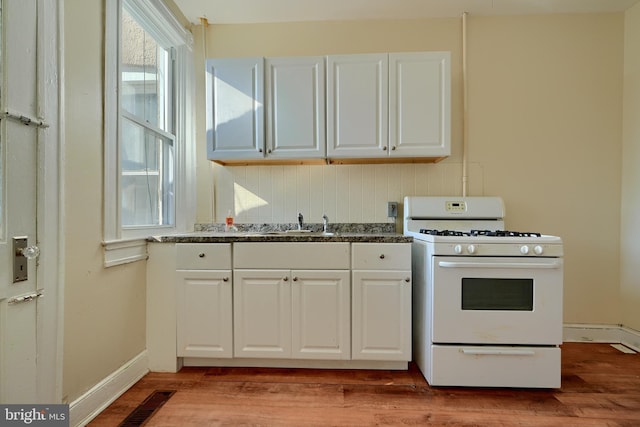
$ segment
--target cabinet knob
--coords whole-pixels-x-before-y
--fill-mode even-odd
[[[205,253],[200,253],[199,252],[198,257],[203,258],[205,257]]]
[[[394,146],[393,145],[392,150],[396,150],[396,146]]]
[[[409,283],[411,280],[408,276],[406,279],[405,277],[405,282]]]
[[[264,149],[260,148],[257,150],[261,153],[264,151],[262,150]]]
[[[228,277],[224,277],[223,280],[224,282],[228,282],[229,280],[229,278]]]
[[[382,148],[383,151],[386,151],[387,149],[386,145],[385,147]]]
[[[286,275],[283,279],[283,281],[287,282],[288,281],[288,277]]]
[[[293,280],[294,281],[298,281],[298,278],[297,277],[293,277],[292,281]]]
[[[382,253],[379,257],[380,259],[384,259],[385,257],[384,253],[383,255]]]

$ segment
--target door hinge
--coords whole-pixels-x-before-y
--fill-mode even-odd
[[[7,303],[10,305],[28,302],[32,301],[42,296],[42,292],[37,292],[39,293],[34,293],[27,295],[22,296],[9,299]]]

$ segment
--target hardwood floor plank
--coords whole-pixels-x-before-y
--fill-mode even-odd
[[[565,343],[562,349],[562,386],[559,390],[444,387],[430,387],[414,364],[404,371],[234,368],[185,368],[177,374],[149,373],[94,419],[90,426],[116,426],[153,391],[172,389],[177,391],[145,425],[150,426],[360,426],[534,426],[539,427],[604,426],[633,427],[640,426],[640,354],[625,354],[606,344]]]

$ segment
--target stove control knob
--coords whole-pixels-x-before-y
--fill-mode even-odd
[[[462,252],[462,246],[458,244],[459,245],[455,245],[453,249],[456,254],[461,254]]]
[[[537,245],[534,247],[534,251],[536,255],[541,255],[543,252],[543,247],[539,245]]]
[[[476,248],[475,245],[468,245],[467,250],[469,254],[474,254],[476,252]]]
[[[529,247],[525,245],[523,245],[522,247],[521,245],[520,251],[523,255],[527,255],[529,252]]]

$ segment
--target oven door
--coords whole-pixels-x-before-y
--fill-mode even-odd
[[[544,345],[559,345],[562,341],[562,329],[563,263],[561,258],[477,257],[446,257],[434,256],[429,291],[429,307],[432,311],[432,342],[437,343]]]

